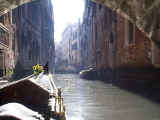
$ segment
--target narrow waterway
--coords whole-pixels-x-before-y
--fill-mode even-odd
[[[57,86],[62,88],[63,89],[63,93],[64,101],[66,105],[67,113],[68,120],[160,120],[160,105],[152,102],[142,97],[124,90],[117,87],[110,85],[112,84],[107,84],[101,81],[89,81],[79,78],[79,76],[74,74],[56,74],[54,78]]]

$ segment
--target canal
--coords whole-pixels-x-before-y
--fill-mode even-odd
[[[79,75],[73,74],[55,74],[54,79],[57,86],[62,88],[63,93],[64,101],[66,105],[67,113],[68,120],[160,120],[160,105],[152,102],[147,99],[143,98],[142,96],[138,96],[138,95],[124,90],[110,84],[107,84],[103,82],[98,80],[92,81],[90,81],[79,78]]]

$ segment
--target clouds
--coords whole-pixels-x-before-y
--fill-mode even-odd
[[[61,35],[64,29],[68,24],[72,24],[73,23],[78,22],[79,17],[80,18],[82,18],[83,13],[84,9],[84,0],[52,0],[54,10],[55,28],[55,42],[59,42],[61,39]]]

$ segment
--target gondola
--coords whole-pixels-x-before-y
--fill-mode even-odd
[[[53,77],[52,74],[48,74],[48,75],[41,73],[38,76],[32,75],[17,81],[9,82],[0,86],[0,120],[66,120],[65,105],[64,107],[63,99],[61,95],[61,89],[56,87],[53,81]]]

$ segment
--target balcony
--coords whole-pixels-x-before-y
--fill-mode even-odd
[[[0,23],[0,44],[6,47],[9,47],[9,31],[4,25]]]

